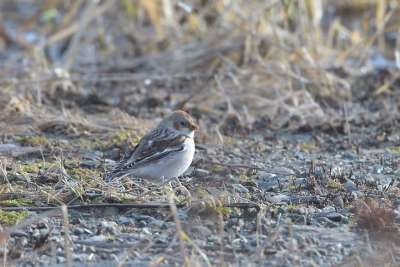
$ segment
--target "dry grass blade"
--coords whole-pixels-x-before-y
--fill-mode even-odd
[[[69,232],[70,231],[69,222],[68,211],[67,206],[63,205],[61,207],[63,219],[64,242],[64,248],[65,262],[65,266],[67,267],[71,267],[72,265],[72,254],[73,248],[71,242],[71,238]]]
[[[189,266],[189,259],[185,243],[186,237],[186,235],[183,230],[181,224],[181,222],[178,216],[177,208],[175,202],[175,194],[171,191],[168,196],[169,203],[171,212],[175,223],[176,231],[179,241],[180,251],[183,262],[183,266]]]
[[[2,266],[5,267],[7,266],[7,245],[9,237],[9,233],[4,230],[0,224],[0,246],[2,250],[2,256],[3,254],[2,261]]]
[[[80,31],[80,25],[81,27],[80,21],[71,24],[65,28],[62,29],[48,38],[42,45],[37,48],[38,49],[43,49],[52,44],[63,40],[79,31]],[[102,14],[108,10],[113,3],[110,1],[106,1],[105,3],[95,8],[88,14],[87,23],[91,21],[95,18],[102,15]],[[96,1],[92,1],[90,2],[94,2]]]

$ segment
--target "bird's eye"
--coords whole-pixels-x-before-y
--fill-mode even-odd
[[[180,124],[180,125],[185,127],[187,124],[185,121],[181,121]]]

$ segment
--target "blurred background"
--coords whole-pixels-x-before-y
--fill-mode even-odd
[[[395,0],[367,0],[345,1],[310,0],[298,1],[292,0],[248,1],[244,0],[190,1],[167,0],[75,1],[48,0],[36,1],[13,1],[1,0],[0,5],[0,83],[14,88],[13,98],[18,91],[29,95],[30,103],[69,102],[88,109],[93,104],[119,108],[129,114],[147,116],[149,107],[156,116],[164,110],[186,108],[199,117],[202,113],[218,119],[217,111],[233,114],[237,125],[253,129],[266,126],[276,129],[309,129],[317,127],[345,132],[346,123],[375,123],[381,119],[394,121],[398,108],[397,93],[400,62],[399,19],[399,3]]]

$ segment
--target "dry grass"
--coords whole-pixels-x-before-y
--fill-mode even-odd
[[[242,185],[232,187],[227,177],[246,180],[254,170],[264,171],[253,164],[251,154],[269,153],[271,148],[253,142],[247,149],[248,153],[226,151],[230,146],[254,133],[270,139],[269,133],[296,132],[317,129],[335,134],[345,134],[343,143],[350,146],[357,142],[352,135],[361,126],[396,125],[400,119],[398,111],[399,49],[399,4],[394,0],[330,1],[325,0],[285,1],[222,1],[127,0],[117,1],[75,1],[70,4],[57,0],[28,2],[29,15],[21,16],[16,6],[22,3],[5,0],[0,5],[6,12],[0,16],[0,61],[0,183],[6,185],[0,189],[0,200],[31,200],[34,206],[60,205],[72,203],[123,202],[169,202],[176,229],[175,241],[179,242],[179,249],[183,264],[213,264],[213,260],[185,233],[175,204],[207,199],[215,203],[197,211],[210,216],[217,225],[219,263],[230,264],[223,251],[227,236],[223,229],[227,215],[221,204],[242,201],[253,202],[254,193]],[[210,167],[210,188],[194,188],[192,180],[181,182],[173,189],[155,187],[144,181],[123,181],[113,184],[104,183],[103,177],[108,165],[120,158],[157,119],[177,108],[186,109],[197,118],[202,129],[197,138],[204,147],[204,161],[199,160],[196,165]],[[392,235],[398,226],[392,208],[367,201],[359,203],[355,212],[358,229],[368,232],[370,237],[398,242]],[[67,211],[63,211],[64,242],[66,264],[71,266],[72,256]],[[251,164],[224,163],[227,158],[217,154],[208,154],[207,146],[219,148],[231,157],[250,159]],[[257,217],[257,254],[260,259],[264,256],[263,241],[258,240],[264,229],[263,218]],[[328,187],[340,194],[344,191],[341,183],[332,180]],[[385,56],[385,70],[381,70],[375,57]],[[319,181],[313,180],[309,185],[313,194],[317,194]],[[6,246],[4,232],[0,232],[0,245]],[[158,257],[152,264],[161,264],[166,258]],[[11,33],[7,26],[11,22],[17,27]],[[26,33],[30,33],[40,41],[31,41]],[[8,262],[4,248],[4,266]],[[129,250],[121,263],[132,254]]]
[[[371,238],[382,240],[389,242],[393,242],[398,243],[399,241],[400,234],[396,220],[396,215],[395,211],[390,204],[385,203],[379,204],[376,200],[372,199],[366,199],[366,201],[360,201],[357,205],[356,211],[356,215],[357,227],[361,230],[366,230]]]
[[[45,100],[44,95],[59,102],[60,97],[82,97],[85,93],[73,81],[126,81],[139,82],[144,80],[164,82],[189,77],[202,79],[200,87],[185,106],[194,107],[211,112],[229,94],[230,109],[251,121],[257,118],[265,118],[271,122],[273,127],[295,129],[303,127],[315,127],[327,124],[335,126],[345,120],[345,114],[339,111],[344,103],[352,99],[351,82],[343,78],[339,73],[360,74],[359,66],[368,66],[371,53],[377,49],[394,59],[394,51],[381,45],[385,33],[394,27],[398,10],[394,1],[362,1],[348,5],[341,3],[336,6],[327,1],[253,1],[251,5],[241,1],[226,2],[222,1],[211,2],[191,1],[187,4],[170,1],[161,1],[150,4],[145,1],[133,1],[125,0],[116,5],[101,3],[97,5],[79,1],[72,7],[64,7],[59,0],[39,6],[38,13],[33,15],[31,20],[57,9],[63,19],[61,24],[44,24],[42,28],[21,19],[17,22],[24,26],[24,30],[33,30],[49,41],[34,47],[33,51],[22,51],[20,56],[32,55],[30,61],[36,68],[26,68],[20,75],[18,85],[3,76],[3,84],[22,89],[28,89],[30,96],[13,98],[8,107],[29,114],[33,113],[30,106]],[[365,27],[354,29],[346,26],[348,17],[326,18],[329,7],[341,9],[358,7],[362,8],[372,6],[376,8],[375,20],[361,21]],[[45,49],[58,49],[55,45],[70,42],[66,52],[59,57],[53,58],[45,53]],[[66,74],[61,81],[71,84],[59,86],[60,76],[52,74],[50,66],[55,63],[61,64]],[[218,85],[210,78],[218,73],[226,91],[217,90]],[[68,25],[78,13],[79,9],[83,10],[85,20]],[[21,80],[27,82],[33,81],[36,89],[32,91],[21,84]],[[32,103],[22,103],[26,97],[32,98]],[[115,44],[116,40],[123,40],[121,44]]]

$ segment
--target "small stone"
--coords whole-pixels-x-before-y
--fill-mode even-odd
[[[75,225],[83,223],[82,222],[80,218],[74,217],[72,219],[71,217],[70,224]]]
[[[93,236],[84,240],[84,241],[89,242],[103,242],[107,240],[107,237],[104,235],[95,235],[97,236]]]
[[[284,167],[274,167],[271,171],[271,173],[274,173],[278,175],[295,175],[296,173],[291,169]]]
[[[144,227],[143,229],[142,227],[142,232],[147,235],[152,235],[152,234],[150,230],[148,227]]]
[[[98,227],[98,233],[105,234],[110,234],[114,235],[118,233],[118,226],[115,222],[109,221],[102,221]]]
[[[118,218],[118,222],[123,225],[127,225],[132,223],[132,219],[129,218],[125,216],[121,216]]]
[[[286,203],[290,202],[291,197],[284,194],[280,194],[270,197],[270,201],[276,203]]]
[[[144,220],[140,220],[137,225],[138,227],[143,228],[147,226],[149,224]]]
[[[337,222],[342,222],[346,220],[346,219],[342,214],[335,212],[331,212],[326,215],[326,217],[332,221]]]
[[[374,168],[376,173],[379,174],[383,173],[384,168],[382,167],[384,166],[378,166]]]
[[[307,179],[305,178],[296,178],[294,182],[296,186],[297,185],[306,185],[307,183]]]
[[[118,208],[114,207],[108,207],[104,209],[104,211],[103,215],[106,216],[116,216],[120,214],[118,213],[120,213]]]
[[[198,177],[205,177],[211,174],[210,173],[210,172],[206,170],[202,169],[195,169],[193,172],[193,176]]]
[[[151,227],[157,227],[161,228],[164,223],[163,221],[156,219],[151,217],[151,220],[149,220],[148,225]]]
[[[61,256],[57,256],[56,260],[58,264],[59,263],[64,263],[65,262],[65,258]]]
[[[342,155],[342,159],[350,160],[354,160],[358,157],[357,156],[355,153],[348,151],[344,152]]]
[[[297,211],[299,214],[303,214],[303,215],[307,213],[307,209],[304,207],[299,207],[297,210]]]
[[[86,228],[84,228],[84,233],[86,234],[93,235],[93,232],[90,230]]]
[[[356,185],[353,181],[349,180],[347,180],[344,184],[344,189],[348,192],[352,192],[357,190],[357,186]]]
[[[73,234],[78,235],[80,235],[84,233],[84,229],[80,228],[81,227],[77,227],[73,229]]]
[[[328,206],[324,208],[321,210],[321,212],[326,214],[327,213],[335,212],[336,210],[335,208],[331,206]]]
[[[220,242],[220,238],[219,236],[211,235],[212,236],[208,236],[207,241],[207,242],[211,243],[215,244],[213,243],[218,243]]]
[[[250,191],[247,188],[240,184],[232,184],[232,186],[235,190],[236,191],[242,193],[247,193]]]
[[[210,236],[212,235],[212,231],[208,228],[202,225],[195,225],[191,227],[190,232],[192,234],[196,235],[200,237]]]
[[[333,201],[334,204],[336,208],[342,209],[344,207],[344,203],[343,198],[339,195],[335,197]]]

